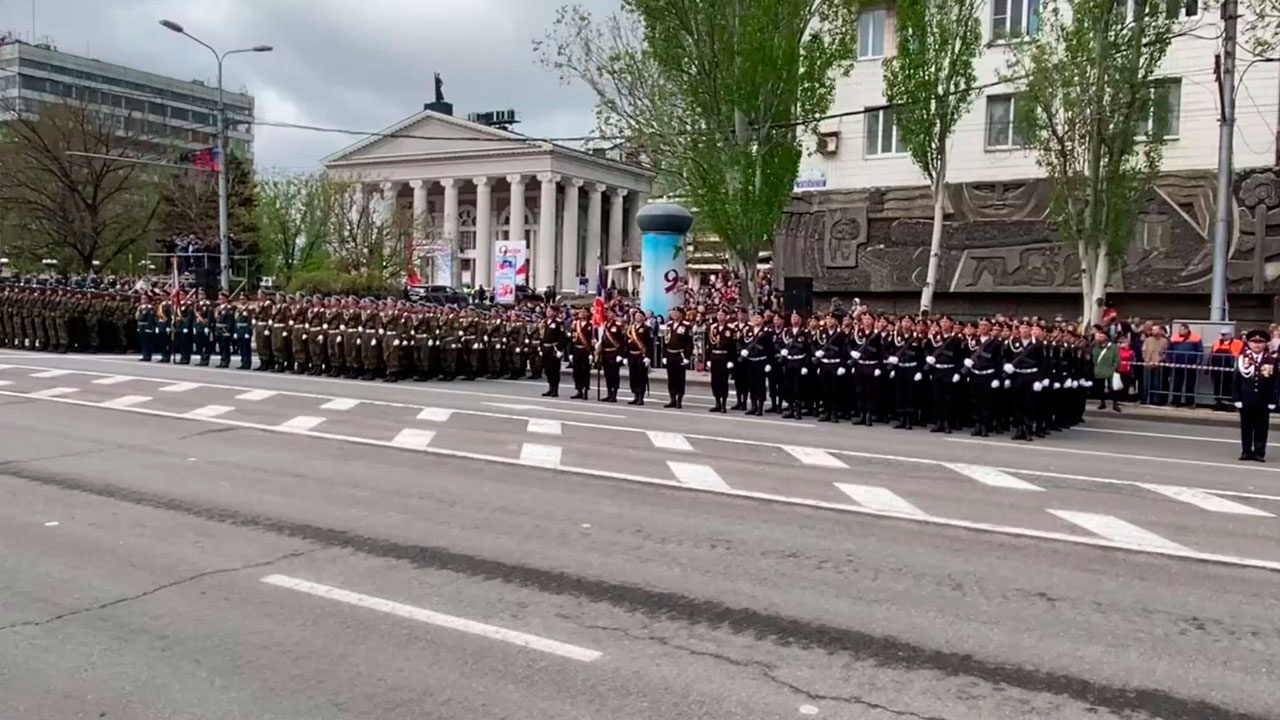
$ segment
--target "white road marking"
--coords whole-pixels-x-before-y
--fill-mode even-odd
[[[272,397],[278,394],[276,391],[264,390],[252,390],[236,396],[236,399],[248,401],[261,401]]]
[[[11,385],[13,381],[4,380],[0,380],[0,386],[4,386]]]
[[[1255,508],[1193,488],[1158,484],[1151,484],[1143,483],[1142,487],[1176,500],[1192,504],[1207,510],[1215,512],[1264,517],[1275,517],[1272,513]]]
[[[161,387],[159,391],[166,392],[171,392],[175,393],[180,392],[186,392],[201,387],[201,384],[186,382],[178,382]]]
[[[5,364],[0,364],[0,370],[6,370],[14,367],[13,365]]]
[[[645,431],[646,435],[655,448],[671,450],[691,452],[693,449],[687,438],[682,435],[677,433],[657,431]]]
[[[562,448],[557,446],[529,443],[523,443],[521,450],[520,460],[527,464],[540,467],[560,467],[561,463]]]
[[[1223,443],[1235,443],[1239,440],[1225,438],[1217,438],[1176,434],[1167,434],[1161,433],[1100,428],[1074,427],[1072,431],[1083,432],[1100,433],[1150,437],[1163,439]]]
[[[696,464],[672,461],[667,461],[667,465],[681,484],[705,490],[718,491],[729,491],[730,487],[711,466],[700,464]]]
[[[537,434],[558,435],[562,435],[562,424],[560,421],[540,418],[530,418],[527,424],[527,432]]]
[[[990,467],[958,463],[947,463],[946,467],[989,486],[1020,490],[1043,491],[1044,489],[1000,470]]]
[[[1082,512],[1049,509],[1048,512],[1088,530],[1108,540],[1129,545],[1153,548],[1176,552],[1187,552],[1189,549],[1114,516]]]
[[[127,408],[152,399],[150,396],[136,395],[126,395],[99,403],[105,407],[120,409]]]
[[[1280,572],[1280,561],[1183,549],[1179,550],[1120,542],[1098,537],[926,515],[909,519],[931,525],[1125,551],[1179,558],[1223,565]],[[681,489],[786,505],[879,517],[909,517],[852,504],[742,490],[699,488],[675,480],[599,469],[562,465],[557,469],[563,473],[618,480],[646,485]],[[266,432],[298,434],[308,437],[371,447],[395,448],[389,441],[317,431],[298,433],[274,425],[223,418],[201,418],[194,421]],[[429,447],[424,452],[438,456],[519,467],[532,467],[532,463],[518,458],[442,448]],[[117,411],[155,417],[185,419],[180,413],[147,408],[113,408]],[[41,398],[45,402],[81,407],[104,409],[103,404],[68,398]],[[31,394],[0,390],[0,396],[30,398]],[[1102,482],[1133,485],[1140,483],[1112,480],[1094,479]],[[741,441],[745,444],[773,446],[771,444]],[[939,462],[919,460],[928,464],[944,464]]]
[[[278,426],[281,430],[293,432],[307,432],[324,422],[326,418],[314,416],[301,415],[293,418],[283,423]]]
[[[447,422],[454,412],[452,409],[438,408],[423,408],[416,417],[420,420],[427,420],[437,422]]]
[[[947,438],[948,442],[981,444],[1022,451],[1043,451],[1069,453],[1115,458],[1127,460],[1134,460],[1205,466],[1221,469],[1223,464],[1217,461],[1207,461],[1155,456],[1137,455],[1125,453],[1098,451],[1059,447],[1043,444],[1016,444],[1009,442],[955,438]],[[1249,470],[1275,473],[1280,472],[1280,468],[1272,468],[1252,466],[1233,467],[1233,470]]]
[[[356,399],[346,398],[336,398],[321,405],[320,409],[345,411],[352,409],[359,405],[361,401]]]
[[[419,450],[425,450],[430,444],[434,438],[436,432],[427,430],[407,428],[400,431],[392,441],[392,444],[398,447]]]
[[[835,483],[835,486],[863,507],[888,513],[918,518],[930,517],[926,513],[910,503],[900,496],[886,488],[873,486],[843,483]]]
[[[600,652],[524,633],[432,611],[426,609],[282,575],[271,575],[261,578],[261,582],[356,606],[379,611],[393,615],[524,647],[582,662],[591,662],[603,656]]]
[[[231,406],[219,405],[209,405],[190,411],[185,415],[195,418],[210,418],[219,416],[225,414],[234,410],[235,408]]]
[[[129,381],[132,379],[127,376],[117,375],[113,375],[91,381],[93,384],[106,385],[113,385]]]
[[[538,410],[594,417],[617,419],[625,419],[626,416],[621,415],[583,411],[570,410],[538,405],[512,404],[506,403],[484,402],[485,405],[507,409],[522,410]]]
[[[847,469],[848,465],[830,453],[817,448],[798,446],[783,446],[782,449],[806,465],[842,469]]]
[[[29,377],[38,378],[54,378],[70,374],[74,371],[58,369],[54,369],[33,373]]]
[[[31,393],[31,397],[44,398],[49,398],[78,392],[78,388],[66,387],[55,387]]]

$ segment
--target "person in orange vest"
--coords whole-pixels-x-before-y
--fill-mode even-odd
[[[1197,381],[1204,350],[1200,335],[1191,331],[1189,326],[1184,323],[1178,326],[1178,332],[1170,338],[1170,343],[1166,356],[1166,362],[1172,365],[1171,402],[1175,407],[1191,406],[1195,408],[1197,391]]]
[[[1224,328],[1221,332],[1219,339],[1215,341],[1211,348],[1209,359],[1210,371],[1213,382],[1215,410],[1225,410],[1229,408],[1228,402],[1232,393],[1232,375],[1237,359],[1244,349],[1244,342],[1239,338],[1233,337],[1232,332],[1229,328]]]

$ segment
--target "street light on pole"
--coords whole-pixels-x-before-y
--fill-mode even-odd
[[[215,57],[217,64],[217,80],[218,102],[217,112],[218,190],[219,232],[220,250],[220,279],[221,289],[226,292],[231,292],[230,245],[228,231],[228,197],[226,124],[223,81],[223,64],[226,57],[235,54],[263,52],[273,51],[272,45],[259,45],[248,48],[235,49],[220,53],[208,44],[185,31],[182,25],[163,18],[160,23],[164,28],[187,37],[210,51]]]

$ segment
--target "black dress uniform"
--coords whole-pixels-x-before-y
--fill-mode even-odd
[[[829,330],[824,329],[817,334],[814,355],[817,360],[821,390],[822,413],[819,419],[825,422],[838,422],[840,414],[845,410],[840,404],[842,379],[847,372],[845,365],[847,350],[847,337],[841,329]]]
[[[558,397],[558,390],[560,382],[561,368],[560,362],[567,339],[563,323],[557,317],[543,322],[540,327],[540,355],[548,386],[548,391],[542,394],[547,397]]]
[[[141,353],[140,361],[149,363],[152,359],[153,346],[157,322],[155,309],[148,300],[143,299],[136,313],[136,321]]]
[[[588,399],[590,387],[591,365],[591,360],[594,344],[592,338],[591,321],[579,319],[573,322],[572,327],[570,354],[571,367],[575,390],[574,399]]]
[[[616,320],[607,321],[602,328],[600,347],[600,361],[603,367],[606,389],[606,396],[603,401],[612,403],[617,401],[617,396],[620,385],[620,371],[623,360],[623,354],[626,344],[626,334],[622,323]]]
[[[970,357],[964,363],[969,370],[973,412],[975,426],[971,434],[975,436],[987,437],[991,427],[992,394],[1000,385],[999,371],[1003,357],[1003,342],[997,337],[992,335],[984,337],[976,337],[971,344],[972,349]]]
[[[741,386],[740,400],[739,405],[744,405],[741,401],[746,393],[745,383],[740,382],[738,378],[746,369],[735,364],[738,329],[734,323],[722,323],[717,321],[710,324],[707,329],[706,341],[712,392],[715,402],[711,412],[723,413],[727,411],[727,404],[730,376],[734,376],[735,386]],[[734,409],[739,409],[737,404]]]
[[[803,418],[804,386],[803,380],[808,377],[811,339],[808,330],[802,327],[791,327],[783,331],[780,341],[782,346],[780,353],[785,366],[783,397],[789,403],[790,417],[798,420]]]
[[[627,404],[636,405],[643,405],[649,382],[648,377],[648,369],[649,359],[652,349],[652,339],[649,327],[642,321],[631,323],[626,332],[626,351],[630,388],[633,394],[633,399]]]
[[[856,425],[871,426],[875,407],[875,395],[876,379],[882,374],[881,363],[883,351],[882,346],[882,336],[873,330],[869,331],[859,328],[854,330],[850,343],[850,355],[854,363],[853,367],[855,384],[855,400],[859,419],[854,420]]]
[[[775,358],[775,336],[772,328],[752,325],[744,328],[740,339],[743,346],[739,353],[747,372],[750,406],[747,415],[762,416],[767,383],[774,370],[773,364],[777,362]]]
[[[250,309],[243,302],[235,309],[234,334],[235,347],[240,359],[239,370],[250,370],[252,366],[252,339],[255,327]]]
[[[1249,332],[1247,338],[1251,341],[1237,359],[1235,368],[1234,403],[1240,414],[1242,453],[1239,460],[1263,462],[1265,458],[1270,414],[1277,406],[1277,358],[1266,349],[1267,334],[1261,330]]]
[[[229,303],[223,303],[218,306],[215,315],[215,331],[217,339],[219,358],[218,368],[226,368],[230,366],[232,351],[232,341],[236,328],[235,312]]]
[[[901,333],[895,331],[890,341],[891,354],[886,359],[892,367],[890,373],[893,384],[895,413],[899,421],[894,425],[895,429],[913,429],[917,408],[918,389],[923,380],[923,355],[921,339],[913,332]]]
[[[1032,339],[1015,338],[1010,340],[1009,347],[1013,354],[1005,370],[1010,371],[1011,387],[1011,402],[1012,420],[1014,432],[1013,439],[1031,441],[1035,430],[1034,424],[1047,376],[1044,367],[1044,345]]]
[[[691,325],[682,318],[667,323],[664,338],[664,362],[667,372],[667,378],[670,401],[663,407],[672,408],[682,408],[682,403],[686,388],[686,370],[692,356],[693,342]]]
[[[961,373],[960,363],[963,352],[963,341],[959,334],[953,331],[949,334],[939,333],[931,337],[928,344],[929,354],[926,358],[926,362],[931,368],[931,382],[934,422],[931,432],[948,434],[959,427],[961,423],[958,411],[960,405],[956,389],[960,387]]]

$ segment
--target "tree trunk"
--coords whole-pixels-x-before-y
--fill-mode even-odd
[[[1093,279],[1092,275],[1095,269],[1095,264],[1091,251],[1082,239],[1078,244],[1078,256],[1081,272],[1081,322],[1085,327],[1091,323],[1092,312],[1091,308],[1093,293]]]
[[[944,186],[945,154],[939,164],[940,169],[933,187],[934,208],[931,240],[925,284],[922,290],[920,308],[922,312],[931,312],[940,261],[945,203]]]
[[[1087,317],[1090,324],[1097,324],[1101,322],[1102,306],[1106,296],[1106,289],[1110,273],[1110,259],[1108,247],[1104,244],[1097,250],[1096,267],[1093,274],[1092,292],[1090,302],[1091,314]]]
[[[739,286],[739,306],[754,310],[756,301],[755,272],[757,263],[754,257],[749,262],[738,257],[739,271],[741,275]]]

